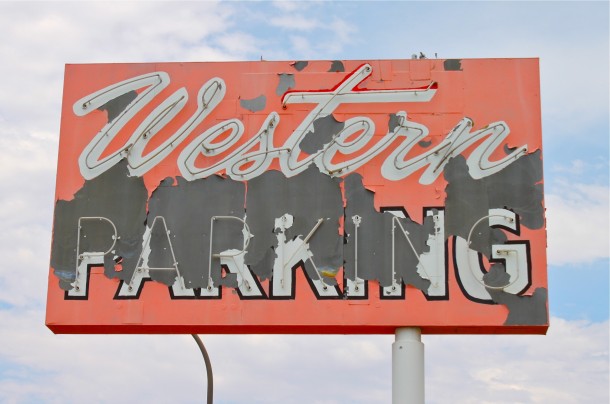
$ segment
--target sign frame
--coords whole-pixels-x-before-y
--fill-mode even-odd
[[[538,59],[429,59],[417,60],[96,64],[66,66],[46,323],[54,333],[240,333],[393,334],[398,327],[418,327],[426,334],[545,334],[548,327],[547,281]]]

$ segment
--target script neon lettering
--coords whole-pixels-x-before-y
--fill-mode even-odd
[[[424,185],[432,184],[439,176],[450,159],[461,154],[472,145],[484,139],[467,158],[470,175],[477,180],[499,171],[527,153],[527,145],[521,146],[500,160],[489,162],[489,158],[510,132],[508,125],[501,121],[492,123],[479,130],[472,131],[473,123],[469,118],[464,118],[433,148],[415,156],[410,155],[414,145],[430,134],[426,126],[409,120],[404,110],[396,113],[399,123],[365,151],[375,133],[375,124],[369,117],[353,117],[345,121],[341,131],[314,153],[302,156],[301,144],[306,135],[315,135],[314,121],[329,116],[342,104],[429,102],[437,91],[435,82],[424,88],[389,90],[353,90],[371,74],[372,66],[365,64],[350,74],[332,90],[287,92],[282,99],[282,104],[286,109],[292,104],[314,104],[313,109],[291,133],[282,146],[274,146],[274,132],[281,123],[278,112],[270,112],[259,130],[240,145],[241,138],[248,130],[239,119],[233,118],[209,127],[187,145],[177,159],[178,169],[187,180],[201,179],[222,171],[235,180],[248,180],[262,174],[277,157],[283,175],[290,177],[299,174],[312,164],[316,165],[322,173],[332,176],[343,176],[358,169],[392,145],[397,138],[404,139],[389,155],[381,166],[381,175],[388,180],[399,181],[425,168],[418,181]],[[226,93],[226,85],[221,78],[211,78],[199,89],[197,110],[180,128],[154,150],[144,156],[143,151],[148,142],[182,110],[188,99],[186,90],[181,88],[165,100],[146,117],[123,146],[106,157],[100,158],[112,140],[133,117],[169,84],[169,75],[163,72],[156,72],[114,84],[80,99],[73,106],[74,114],[82,116],[120,96],[143,89],[120,114],[102,128],[82,151],[79,160],[80,171],[85,179],[95,178],[126,157],[130,174],[136,176],[143,175],[166,158],[171,151],[188,137],[222,101]],[[196,166],[201,157],[222,156],[215,164],[206,167]],[[332,162],[337,153],[350,158],[341,162]],[[230,135],[220,142],[213,141],[228,131]]]

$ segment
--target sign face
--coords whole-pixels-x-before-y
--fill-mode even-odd
[[[423,60],[188,63],[70,65],[66,67],[46,323],[56,333],[394,333],[396,327],[417,326],[425,333],[545,333],[548,326],[545,220],[544,216],[538,59]]]

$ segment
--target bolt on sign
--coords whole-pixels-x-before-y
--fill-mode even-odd
[[[54,333],[394,333],[396,327],[417,326],[425,333],[545,333],[548,325],[545,222],[543,197],[539,78],[538,59],[473,59],[453,60],[316,61],[66,65],[46,323]]]

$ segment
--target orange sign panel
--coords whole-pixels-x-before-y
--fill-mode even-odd
[[[391,333],[399,326],[418,326],[425,333],[546,333],[548,321],[538,61],[534,59],[422,60],[187,63],[70,65],[66,67],[46,321],[49,328],[58,333]]]

